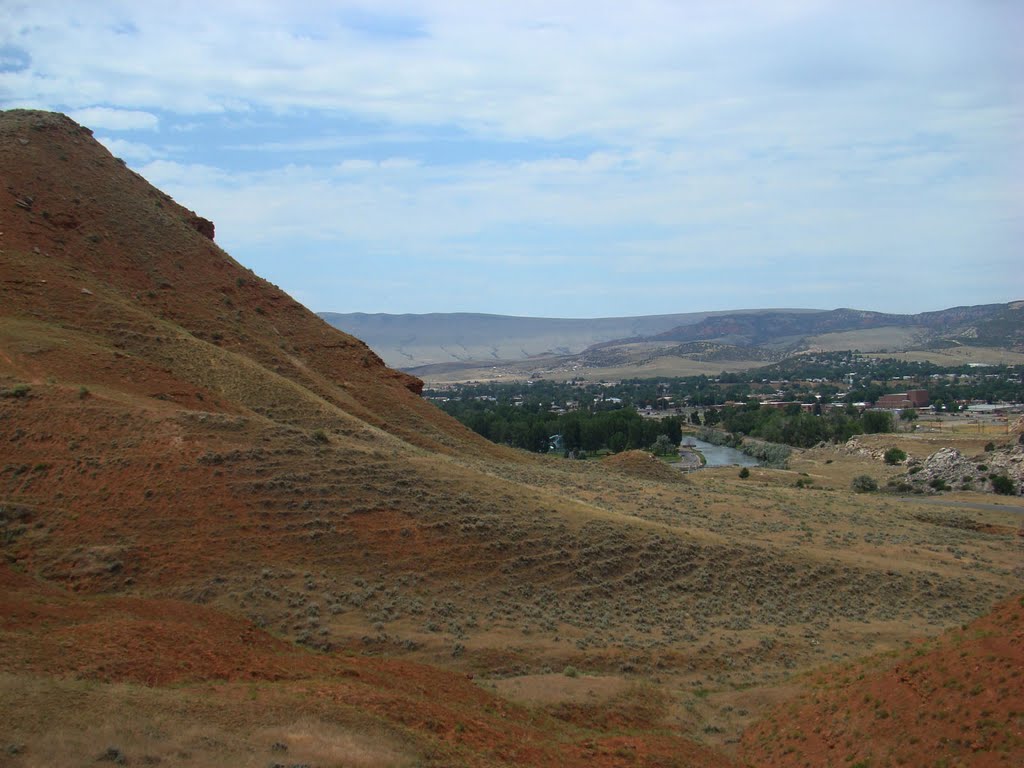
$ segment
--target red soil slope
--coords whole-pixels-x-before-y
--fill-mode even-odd
[[[0,673],[41,675],[154,686],[274,681],[277,687],[261,695],[278,698],[301,698],[307,707],[315,701],[324,718],[344,718],[355,710],[400,727],[419,740],[419,749],[432,756],[434,765],[699,766],[729,768],[731,761],[689,741],[665,734],[639,736],[605,733],[567,725],[564,721],[514,706],[476,686],[467,676],[406,662],[310,653],[274,638],[244,620],[226,616],[208,608],[176,601],[129,598],[84,598],[53,588],[0,564]],[[229,699],[237,694],[231,687],[203,686],[202,696]]]
[[[126,168],[90,136],[91,132],[62,115],[13,109],[0,115],[0,298],[0,316],[20,321],[6,333],[57,335],[66,342],[60,353],[4,351],[0,368],[30,379],[55,374],[71,380],[107,382],[143,394],[192,405],[200,397],[208,410],[231,409],[225,398],[276,418],[309,425],[324,417],[314,409],[300,410],[237,384],[228,390],[208,368],[237,354],[302,387],[331,406],[432,450],[490,450],[494,448],[416,397],[422,382],[389,368],[362,342],[329,326],[277,288],[237,263],[204,234],[203,220]],[[87,348],[88,335],[111,342],[121,354],[98,361],[99,350]]]
[[[879,660],[881,671],[869,665],[834,674],[824,673],[815,679],[813,692],[744,734],[743,755],[752,766],[973,766],[977,768],[1024,765],[1024,597],[1019,596],[999,604],[991,614],[896,658]]]
[[[13,110],[0,116],[0,395],[0,481],[0,500],[23,518],[7,542],[20,566],[83,590],[160,587],[164,594],[217,573],[251,573],[253,568],[351,553],[354,530],[311,533],[297,528],[298,509],[310,520],[323,510],[337,517],[355,510],[387,511],[466,493],[485,500],[479,476],[427,459],[447,455],[495,455],[514,462],[522,458],[475,435],[418,396],[419,381],[386,367],[362,342],[331,327],[275,287],[239,265],[209,239],[209,227],[112,157],[86,130],[61,114]]]

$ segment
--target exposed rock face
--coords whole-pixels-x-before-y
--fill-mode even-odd
[[[192,218],[191,223],[194,228],[201,234],[211,240],[214,240],[215,234],[215,226],[213,222],[201,216],[196,215]]]
[[[871,458],[880,461],[884,460],[885,449],[874,449],[863,446],[856,436],[849,439],[844,445],[844,449],[848,455],[859,455]]]
[[[993,479],[1002,476],[1008,477],[1013,484],[1016,493],[1020,494],[1024,485],[1024,448],[1016,446],[1012,448],[1001,448],[970,458],[963,456],[958,450],[947,447],[939,450],[927,458],[912,474],[908,472],[907,479],[918,491],[933,492],[947,486],[953,489],[958,489],[994,492]]]

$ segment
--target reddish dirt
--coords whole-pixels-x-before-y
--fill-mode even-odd
[[[14,109],[0,115],[0,233],[0,317],[16,317],[67,333],[94,335],[112,344],[115,360],[107,349],[84,350],[73,345],[6,358],[14,373],[30,379],[61,373],[74,380],[85,374],[147,394],[189,398],[207,394],[166,350],[175,326],[199,340],[246,355],[272,371],[296,381],[327,402],[415,444],[439,451],[502,452],[417,397],[423,382],[388,367],[362,342],[333,328],[276,287],[240,265],[196,228],[197,216],[129,170],[91,137],[91,132],[62,115]]]
[[[963,628],[948,633],[901,656],[842,671],[820,674],[813,682],[813,691],[744,734],[742,755],[750,764],[760,766],[829,766],[934,765],[987,767],[1024,765],[1024,597],[1018,596],[1000,604],[993,612]]]
[[[311,653],[272,637],[245,620],[227,616],[209,608],[177,601],[77,596],[0,565],[0,672],[69,677],[157,686],[187,683],[277,681],[274,697],[300,697],[326,707],[358,708],[449,748],[453,765],[677,766],[684,765],[730,766],[732,762],[684,739],[659,733],[637,734],[657,725],[635,719],[628,724],[634,736],[607,735],[587,724],[569,728],[563,720],[518,707],[476,686],[467,676],[411,662]],[[212,687],[207,695],[234,695],[231,690]]]

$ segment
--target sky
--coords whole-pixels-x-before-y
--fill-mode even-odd
[[[104,146],[155,185],[216,224],[217,242],[238,260],[316,311],[412,313],[463,311],[546,317],[602,317],[767,307],[837,307],[912,312],[1024,298],[1024,3],[1017,0],[707,0],[327,1],[214,0],[161,3],[103,0],[0,0],[0,107],[60,110],[92,129]]]

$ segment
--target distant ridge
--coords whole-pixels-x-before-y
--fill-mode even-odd
[[[377,314],[321,312],[320,316],[330,324],[365,341],[388,365],[404,369],[427,365],[473,361],[515,361],[548,355],[574,355],[596,344],[626,338],[652,336],[704,321],[715,316],[766,312],[761,309],[727,311],[711,311],[627,317],[610,317],[586,319],[525,317],[478,313]],[[797,314],[820,312],[812,309],[779,309],[772,312]]]
[[[955,346],[986,347],[1020,353],[1024,350],[1024,302],[953,307],[916,314],[893,314],[847,308],[828,310],[804,309],[756,309],[588,319],[538,318],[468,313],[403,314],[319,313],[329,323],[364,340],[389,365],[423,376],[459,370],[472,371],[493,366],[535,364],[538,369],[546,369],[553,360],[561,370],[649,365],[656,358],[679,357],[711,363],[716,360],[748,361],[752,366],[805,351],[846,348],[867,351],[935,350]]]

